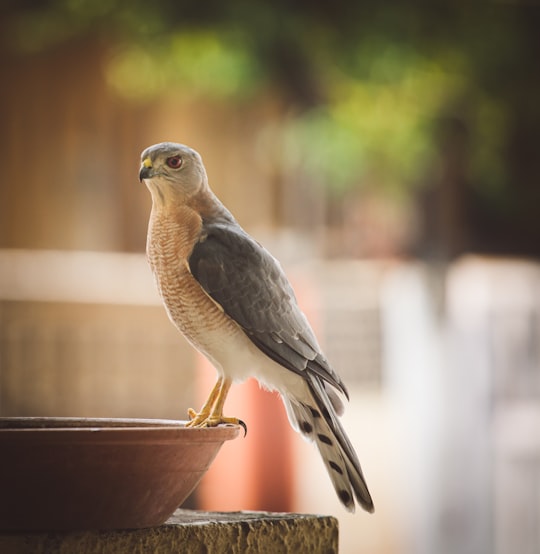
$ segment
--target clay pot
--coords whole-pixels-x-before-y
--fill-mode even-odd
[[[185,428],[185,422],[166,420],[42,418],[0,418],[0,530],[84,530],[138,528],[160,525],[182,504],[198,483],[210,465],[224,441],[235,438],[240,430],[235,425],[203,429]]]

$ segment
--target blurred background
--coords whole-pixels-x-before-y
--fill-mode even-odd
[[[212,187],[245,228],[281,260],[331,362],[342,375],[352,395],[343,421],[358,452],[377,507],[374,515],[347,515],[338,504],[315,449],[290,431],[280,401],[251,382],[234,388],[226,411],[248,422],[248,437],[226,445],[188,505],[211,510],[243,509],[318,512],[338,516],[342,553],[531,553],[540,551],[540,180],[540,8],[530,1],[408,3],[243,1],[3,0],[0,5],[0,153],[0,415],[185,418],[187,407],[199,407],[214,382],[214,371],[177,335],[160,304],[144,256],[150,196],[137,177],[142,149],[164,139],[185,143],[201,151]]]

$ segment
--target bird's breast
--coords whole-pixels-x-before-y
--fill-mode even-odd
[[[147,255],[159,291],[170,319],[175,325],[196,348],[212,359],[216,357],[213,353],[229,335],[235,335],[238,331],[236,324],[225,314],[221,308],[203,289],[190,272],[188,260],[194,246],[199,239],[201,226],[201,221],[197,213],[186,208],[178,213],[153,213],[150,221],[147,244]]]

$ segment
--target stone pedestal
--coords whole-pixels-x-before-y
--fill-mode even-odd
[[[338,554],[338,521],[328,516],[255,512],[234,512],[222,513],[193,511],[179,509],[163,526],[127,531],[108,531],[16,533],[0,533],[0,551],[4,554],[93,554],[97,552],[104,554],[145,554],[153,552],[165,553],[214,554],[286,554]]]

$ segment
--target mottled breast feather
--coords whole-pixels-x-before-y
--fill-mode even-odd
[[[220,330],[224,336],[234,330],[234,323],[230,318],[225,316],[222,309],[208,295],[192,275],[188,265],[187,257],[191,254],[193,246],[200,236],[201,218],[190,208],[185,207],[173,213],[154,213],[151,218],[148,237],[147,254],[159,291],[170,319],[192,344],[211,359],[211,348],[208,342],[213,331]]]

